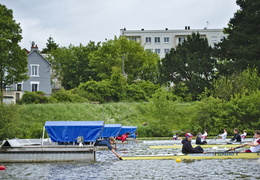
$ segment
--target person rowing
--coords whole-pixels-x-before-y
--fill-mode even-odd
[[[250,149],[249,149],[244,152],[258,152],[260,149],[260,130],[256,130],[254,134],[254,136],[255,140],[249,143],[244,143],[243,146],[251,146]]]
[[[196,144],[200,144],[203,145],[207,144],[207,141],[203,140],[202,142],[202,134],[199,132],[196,137]]]
[[[121,161],[122,159],[122,157],[118,155],[114,149],[116,149],[115,146],[112,145],[115,143],[115,138],[113,137],[108,137],[110,138],[105,138],[101,140],[97,140],[94,145],[95,146],[107,146],[110,151],[116,155],[116,157],[120,159]]]
[[[247,133],[246,129],[245,131],[244,129],[243,134],[240,135],[241,137],[242,142],[244,139],[245,137],[246,139]]]
[[[236,127],[234,130],[234,134],[233,138],[229,141],[227,143],[237,142],[241,143],[241,137],[239,133],[239,131]]]
[[[182,152],[183,154],[194,153],[206,153],[201,146],[198,146],[194,148],[192,147],[191,143],[193,135],[189,133],[188,132],[185,136],[185,138],[186,139],[182,140],[183,147],[182,145]]]
[[[218,135],[225,141],[227,136],[227,130],[226,129],[222,130],[225,131],[221,134]]]

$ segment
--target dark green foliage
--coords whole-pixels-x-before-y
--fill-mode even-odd
[[[0,101],[2,104],[2,91],[5,85],[8,85],[26,80],[28,79],[26,72],[27,72],[27,55],[25,51],[26,50],[22,50],[18,43],[22,40],[22,29],[20,28],[20,24],[15,22],[13,18],[13,14],[12,10],[8,9],[4,5],[0,4]]]
[[[51,53],[51,51],[56,49],[60,46],[56,43],[55,43],[53,38],[52,37],[48,37],[50,38],[48,39],[46,44],[46,48],[43,48],[41,53]]]
[[[71,45],[68,48],[64,47],[60,47],[54,50],[52,50],[51,55],[48,59],[52,64],[54,66],[52,66],[55,71],[55,75],[61,82],[63,87],[67,90],[72,89],[78,87],[80,83],[88,81],[92,79],[97,80],[99,80],[96,75],[96,72],[90,66],[89,54],[92,52],[96,51],[99,47],[99,43],[95,44],[95,42],[90,41],[88,45],[84,47],[81,43],[79,46],[75,46]]]
[[[259,12],[260,6],[260,0],[237,0],[236,2],[241,8],[235,13],[233,18],[230,19],[228,26],[224,31],[229,34],[228,38],[218,45],[217,54],[219,58],[219,64],[217,68],[221,74],[230,75],[235,72],[242,71],[249,67],[253,68],[257,67],[259,71],[260,65],[260,50],[259,52],[260,46],[260,37],[259,33],[260,25],[260,16]]]
[[[45,97],[43,92],[37,91],[39,92],[25,92],[24,96],[23,94],[21,101],[20,99],[18,103],[21,104],[38,104],[47,103],[49,102],[48,97]]]
[[[162,63],[159,65],[160,77],[160,82],[167,85],[173,83],[178,86],[175,88],[177,92],[178,87],[184,87],[182,86],[183,82],[187,88],[185,91],[185,94],[190,94],[195,101],[196,97],[203,92],[205,87],[210,88],[210,84],[214,76],[215,59],[212,56],[212,49],[208,44],[207,39],[201,38],[199,33],[193,33],[187,40],[177,46],[176,50],[172,49],[169,54],[167,54],[165,58],[162,59]],[[183,93],[183,91],[180,92]]]

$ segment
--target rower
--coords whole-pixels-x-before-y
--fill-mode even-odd
[[[182,152],[183,154],[194,153],[206,153],[201,146],[198,146],[194,148],[192,147],[191,143],[193,135],[189,133],[188,133],[184,136],[187,137],[183,140],[182,141],[183,146],[182,147]]]
[[[236,127],[234,130],[234,134],[233,138],[229,141],[227,143],[237,142],[241,143],[241,137],[239,133],[239,131]]]
[[[245,143],[242,145],[247,146],[247,145],[252,147],[249,148],[251,149],[249,149],[244,152],[256,152],[260,150],[260,130],[256,130],[254,136],[255,140],[249,143]]]
[[[204,132],[201,137],[205,140],[206,139],[208,135],[207,130],[204,130]]]
[[[201,144],[202,145],[207,144],[207,141],[203,140],[202,142],[202,134],[199,132],[196,137],[196,144]]]
[[[244,129],[243,134],[240,135],[241,137],[242,142],[247,135],[247,131],[245,130]]]
[[[226,129],[222,130],[224,131],[223,134],[219,134],[219,137],[220,135],[225,142],[227,135],[227,130]]]

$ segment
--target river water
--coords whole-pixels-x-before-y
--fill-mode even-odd
[[[170,179],[185,180],[189,179],[218,180],[231,180],[236,179],[255,180],[260,179],[259,171],[260,169],[260,159],[240,159],[208,160],[188,160],[180,162],[173,160],[119,160],[108,150],[101,150],[97,152],[97,161],[89,163],[82,162],[42,163],[8,163],[0,164],[5,166],[7,170],[0,171],[0,179],[9,180],[72,180],[76,179],[83,180],[135,180],[141,180],[145,179],[150,180],[166,180]],[[122,146],[121,144],[117,145],[118,149],[117,152],[123,156],[130,156],[148,154],[170,154],[180,152],[180,149],[149,149],[149,146],[158,145],[173,145],[173,141],[147,141],[140,143],[131,142]],[[223,151],[226,149],[214,149],[214,151]],[[213,149],[204,149],[207,151],[213,151]]]

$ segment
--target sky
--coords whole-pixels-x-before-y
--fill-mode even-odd
[[[240,8],[236,4],[236,0],[145,0],[0,0],[0,3],[13,10],[14,20],[19,23],[23,31],[22,34],[23,38],[20,44],[21,47],[30,50],[32,40],[37,44],[40,50],[46,47],[47,39],[51,36],[58,45],[67,47],[71,44],[77,47],[80,43],[86,46],[90,41],[101,42],[108,40],[120,35],[120,29],[126,28],[128,30],[164,30],[165,28],[172,29],[184,29],[185,26],[190,26],[191,29],[202,29],[206,27],[209,29],[217,29],[226,27],[230,19],[234,17],[234,13]]]

